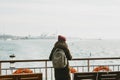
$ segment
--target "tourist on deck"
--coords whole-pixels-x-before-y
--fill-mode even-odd
[[[54,52],[57,48],[58,48],[62,49],[65,53],[67,60],[67,65],[63,68],[54,68],[55,74],[55,80],[71,80],[70,73],[69,64],[68,60],[71,60],[72,58],[72,57],[69,50],[66,42],[66,38],[64,36],[58,35],[58,41],[55,43],[53,48],[49,57],[49,60],[52,60]]]

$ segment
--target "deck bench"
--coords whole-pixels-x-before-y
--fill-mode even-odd
[[[14,76],[15,77],[16,76],[12,75],[0,75],[0,80],[15,80]]]
[[[120,80],[120,71],[115,71],[111,72],[99,72],[98,75],[98,80]]]
[[[97,73],[95,72],[76,72],[78,73],[74,73],[73,78],[73,80],[96,80]]]
[[[19,74],[5,75],[0,75],[0,80],[42,80],[42,73],[26,73],[24,74]]]
[[[73,80],[120,80],[120,71],[113,71],[109,72],[78,72],[73,74]]]

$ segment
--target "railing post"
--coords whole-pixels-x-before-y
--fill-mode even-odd
[[[0,76],[1,74],[1,61],[0,63]]]
[[[90,70],[90,60],[86,60],[88,61],[88,73]]]
[[[46,80],[47,80],[47,61],[45,61],[45,72]]]

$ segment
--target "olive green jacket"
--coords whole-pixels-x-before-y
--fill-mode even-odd
[[[54,46],[50,54],[49,59],[49,60],[53,60],[52,59],[53,54],[57,47],[58,48],[63,49],[68,60],[71,60],[72,58],[72,57],[69,50],[67,45],[66,42],[62,41],[57,41]]]

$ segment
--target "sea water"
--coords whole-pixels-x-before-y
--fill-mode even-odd
[[[10,55],[13,54],[17,57],[14,58],[17,60],[25,59],[23,60],[32,59],[49,59],[49,56],[52,49],[54,45],[54,43],[58,40],[54,39],[32,39],[30,40],[0,40],[0,60],[10,60]],[[70,51],[73,58],[89,58],[106,57],[120,57],[120,41],[118,38],[117,40],[113,39],[102,39],[104,40],[98,39],[67,39],[67,41],[66,41],[68,45],[68,47]]]

